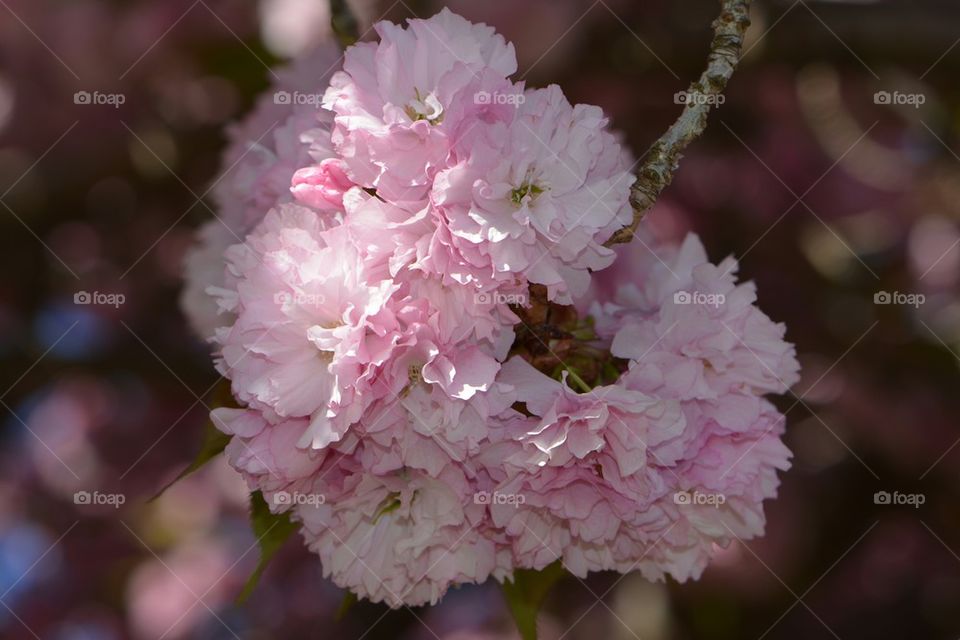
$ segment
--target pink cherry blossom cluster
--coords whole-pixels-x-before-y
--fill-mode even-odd
[[[514,48],[488,26],[473,24],[446,10],[429,19],[375,25],[380,39],[348,48],[341,71],[330,49],[303,57],[231,135],[224,171],[214,191],[219,217],[204,228],[188,262],[184,306],[198,331],[211,338],[217,349],[217,366],[242,408],[216,408],[213,422],[232,437],[226,455],[275,512],[290,512],[328,577],[361,596],[393,606],[434,603],[453,585],[508,579],[516,568],[542,568],[559,559],[575,575],[607,569],[682,580],[698,576],[719,545],[763,533],[762,500],[773,496],[790,455],[780,440],[784,419],[763,395],[784,392],[796,380],[798,366],[783,329],[756,308],[754,287],[736,283],[732,259],[713,267],[695,236],[676,248],[647,241],[652,250],[618,254],[602,244],[630,219],[631,162],[597,106],[570,105],[559,88],[529,89],[509,78],[517,70]],[[547,305],[576,305],[591,349],[607,354],[614,378],[590,387],[569,366],[543,374],[516,348],[532,284],[544,291]]]

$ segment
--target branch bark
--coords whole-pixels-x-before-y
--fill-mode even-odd
[[[615,232],[604,246],[610,246],[631,241],[640,222],[648,210],[653,206],[660,194],[671,182],[685,148],[703,133],[711,108],[722,101],[722,93],[739,62],[745,33],[750,23],[749,14],[750,0],[721,0],[721,12],[711,25],[714,33],[706,68],[697,81],[693,82],[686,93],[685,107],[679,117],[651,148],[638,173],[638,179],[632,187],[630,200],[633,210],[633,220],[629,225]]]

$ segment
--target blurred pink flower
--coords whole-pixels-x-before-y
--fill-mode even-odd
[[[212,540],[190,542],[174,549],[162,559],[150,559],[135,569],[128,583],[126,595],[130,625],[137,638],[186,637],[213,617],[210,610],[215,610],[229,600],[231,585],[222,579],[232,566],[232,562],[223,546]]]

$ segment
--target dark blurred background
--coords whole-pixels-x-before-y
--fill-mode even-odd
[[[288,543],[247,605],[233,601],[256,561],[243,487],[221,459],[148,505],[147,499],[193,457],[217,383],[205,346],[191,335],[177,306],[182,257],[195,227],[211,216],[205,192],[217,171],[225,124],[242,116],[270,78],[267,68],[330,36],[326,0],[0,0],[0,527],[0,638],[58,640],[275,638],[495,640],[514,637],[496,585],[458,589],[433,609],[394,612],[362,602],[335,624],[343,593],[321,578],[318,561],[293,541]],[[609,573],[563,581],[548,598],[542,637],[597,640],[887,638],[954,639],[960,637],[960,446],[960,143],[960,6],[954,1],[757,1],[745,57],[704,137],[695,143],[648,222],[664,238],[699,232],[715,262],[731,252],[742,259],[742,276],[757,281],[762,309],[788,326],[804,367],[804,381],[778,403],[788,416],[787,442],[796,455],[778,500],[768,505],[768,536],[724,550],[699,583],[658,585]],[[702,69],[717,3],[711,1],[459,0],[447,5],[473,20],[489,22],[517,45],[522,76],[532,85],[561,84],[571,100],[601,105],[640,156],[680,111],[674,99]],[[363,21],[432,15],[440,1],[357,2]],[[77,91],[114,96],[102,104],[84,104]]]

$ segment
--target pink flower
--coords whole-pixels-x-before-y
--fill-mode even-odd
[[[494,32],[444,10],[431,19],[375,26],[381,39],[349,48],[343,69],[326,84],[329,52],[305,59],[232,135],[216,197],[221,221],[205,226],[189,259],[184,305],[195,325],[217,345],[216,362],[242,408],[216,408],[211,419],[230,438],[226,457],[275,512],[289,512],[330,579],[360,596],[394,606],[434,603],[453,585],[507,578],[516,568],[542,568],[558,559],[578,577],[597,570],[640,571],[650,579],[698,577],[717,548],[764,532],[763,501],[777,494],[777,472],[788,468],[790,454],[781,441],[785,421],[764,395],[785,392],[797,379],[798,363],[782,328],[757,309],[754,285],[737,283],[733,258],[712,266],[695,235],[678,247],[660,246],[617,254],[602,244],[632,218],[630,162],[599,107],[570,104],[557,86],[532,91],[508,79],[517,70],[513,48]],[[514,332],[532,284],[544,285],[551,302],[572,304],[597,334],[590,347],[620,379],[591,389],[570,368],[555,380],[529,365]]]
[[[529,425],[526,432],[515,436],[521,443],[534,445],[520,457],[513,459],[520,465],[550,466],[565,467],[587,458],[592,454],[603,451],[612,455],[622,475],[631,476],[649,463],[657,464],[660,460],[648,461],[647,450],[679,436],[685,430],[685,422],[678,401],[667,401],[616,385],[596,387],[589,393],[576,393],[565,382],[558,382],[539,372],[522,359],[515,357],[502,367],[498,383],[511,386],[510,401],[523,403],[528,411],[541,419],[534,425]]]
[[[710,266],[698,240],[691,235],[681,248],[657,247],[662,263],[652,256],[603,274],[614,301],[593,300],[592,308],[615,356],[628,360],[628,370],[615,384],[579,394],[515,358],[503,366],[494,389],[511,409],[500,415],[501,428],[491,428],[491,445],[476,458],[496,484],[493,494],[507,497],[490,503],[491,519],[510,542],[517,566],[541,568],[559,558],[575,574],[610,569],[625,572],[638,569],[651,580],[670,574],[679,580],[698,577],[718,546],[763,534],[764,523],[762,501],[777,494],[777,471],[788,469],[790,453],[781,441],[785,420],[762,395],[785,390],[796,381],[797,365],[792,346],[783,341],[783,329],[756,309],[754,287],[735,284],[733,260]]]
[[[217,331],[221,371],[231,380],[235,397],[253,407],[282,418],[310,417],[301,444],[321,448],[341,439],[349,426],[357,422],[369,406],[382,398],[397,399],[420,381],[440,389],[449,400],[467,400],[490,386],[500,366],[495,357],[499,344],[509,345],[498,336],[502,329],[489,320],[473,321],[465,311],[463,296],[423,280],[402,281],[390,279],[385,273],[371,275],[348,237],[348,228],[341,225],[325,230],[323,215],[297,205],[285,205],[271,212],[245,243],[227,250],[231,279],[219,296],[224,309],[236,316],[234,324]]]
[[[252,489],[260,490],[273,512],[287,511],[304,526],[301,531],[309,548],[319,554],[326,577],[361,596],[394,607],[436,603],[450,586],[466,582],[482,582],[492,574],[502,578],[509,569],[509,552],[482,535],[478,528],[485,508],[474,500],[475,488],[463,469],[446,462],[429,474],[404,466],[369,470],[363,464],[369,444],[346,440],[334,450],[319,451],[299,446],[298,438],[308,424],[305,418],[270,424],[255,411],[217,408],[213,416],[216,424],[234,437],[225,451],[232,464],[243,473]],[[430,452],[432,460],[438,460],[443,452]],[[379,462],[389,460],[389,456],[377,455]]]
[[[219,220],[211,220],[198,229],[196,243],[184,256],[184,287],[180,296],[180,306],[192,329],[199,338],[210,339],[218,327],[231,323],[230,315],[222,315],[216,300],[207,290],[211,287],[222,286],[225,272],[224,255],[226,248],[239,241],[233,232]]]
[[[680,248],[656,247],[660,260],[639,248],[646,266],[635,264],[632,271],[612,273],[611,278],[620,282],[612,302],[595,302],[591,310],[599,326],[613,326],[611,351],[615,356],[635,361],[627,377],[629,387],[681,399],[697,399],[724,406],[725,416],[735,421],[744,404],[752,405],[747,421],[759,413],[756,397],[766,393],[784,393],[797,381],[799,368],[793,346],[784,341],[785,327],[772,321],[755,306],[756,290],[752,283],[736,284],[737,262],[730,257],[717,267],[708,263],[702,244],[696,236],[690,234]]]
[[[320,108],[322,89],[337,66],[338,53],[335,47],[328,45],[318,48],[295,62],[289,69],[281,71],[278,82],[257,103],[252,113],[243,121],[228,130],[229,144],[223,156],[221,175],[215,180],[212,192],[218,207],[218,214],[237,235],[245,235],[276,205],[291,201],[291,178],[298,169],[334,156],[330,140],[332,115]]]
[[[293,492],[302,491],[305,483],[317,473],[329,452],[300,447],[298,443],[307,426],[307,419],[293,419],[270,424],[260,412],[246,409],[217,408],[212,412],[211,418],[216,426],[225,433],[234,436],[226,448],[226,454],[234,468],[242,472],[253,490],[261,490],[269,501],[276,503],[272,498],[277,491]]]
[[[451,585],[482,582],[492,575],[502,578],[507,572],[508,553],[482,534],[479,528],[484,516],[484,507],[473,500],[473,485],[459,468],[449,464],[435,477],[411,470],[375,476],[363,473],[352,458],[342,456],[318,479],[313,489],[326,497],[323,504],[298,507],[295,515],[303,524],[302,532],[310,549],[319,554],[325,575],[340,586],[374,602],[384,602],[392,607],[436,603]]]
[[[345,193],[355,185],[348,179],[339,160],[330,157],[315,166],[308,166],[295,171],[291,183],[291,191],[298,202],[321,211],[330,212],[337,212],[342,211],[344,206],[343,199]]]
[[[658,580],[669,574],[679,581],[698,577],[714,553],[736,537],[747,539],[764,533],[763,500],[775,496],[778,484],[777,471],[789,468],[789,452],[782,443],[783,419],[768,402],[760,416],[734,435],[707,416],[685,411],[680,419],[647,421],[647,429],[637,428],[637,420],[610,420],[593,432],[600,437],[577,449],[576,441],[569,438],[557,448],[560,454],[536,469],[523,468],[530,452],[530,434],[540,431],[552,408],[543,416],[509,418],[504,436],[511,439],[494,444],[476,459],[497,482],[489,505],[493,528],[503,533],[513,549],[514,566],[539,569],[561,558],[566,569],[583,578],[591,571],[614,570],[624,573],[639,569],[647,579]],[[576,429],[591,436],[591,404],[599,401],[583,393],[576,421],[568,417],[568,436]],[[622,441],[639,443],[632,447],[615,446]]]
[[[231,380],[235,396],[252,407],[284,417],[311,417],[311,424],[303,438],[318,449],[338,440],[364,409],[361,404],[340,404],[387,354],[400,338],[398,321],[387,302],[398,286],[388,280],[366,282],[356,251],[343,240],[342,226],[326,232],[322,216],[312,210],[287,204],[271,212],[244,244],[229,248],[227,255],[231,279],[219,297],[224,308],[236,316],[235,324],[218,330],[216,339],[220,347],[219,369]],[[339,421],[330,421],[343,412]]]
[[[469,154],[437,178],[432,197],[443,217],[447,236],[446,242],[462,261],[474,265],[477,282],[509,282],[521,273],[529,282],[547,285],[550,298],[565,304],[585,292],[589,281],[589,270],[602,270],[614,260],[614,252],[601,246],[613,231],[631,220],[629,189],[635,179],[629,172],[629,158],[606,128],[607,121],[600,108],[586,105],[570,106],[558,86],[524,93],[516,119],[508,126],[500,126],[489,142],[475,141]]]
[[[333,140],[353,180],[366,188],[375,188],[380,196],[390,201],[411,202],[422,200],[428,192],[433,175],[446,166],[447,158],[461,135],[474,126],[477,120],[509,116],[510,111],[476,103],[477,92],[515,92],[507,77],[516,71],[515,49],[486,25],[475,25],[445,9],[428,20],[410,19],[407,30],[386,21],[374,25],[381,39],[379,43],[359,43],[346,51],[343,71],[335,74],[324,98],[324,107],[336,113]]]
[[[222,286],[224,281],[224,252],[227,247],[240,241],[277,204],[290,202],[291,178],[298,169],[333,156],[330,140],[331,115],[319,108],[319,96],[308,94],[319,83],[325,83],[335,68],[338,54],[334,46],[321,46],[294,62],[290,67],[277,72],[278,80],[273,89],[259,99],[252,113],[241,122],[227,129],[229,144],[223,155],[221,172],[210,189],[217,206],[217,220],[206,224],[198,234],[198,242],[185,256],[185,287],[181,297],[181,306],[196,334],[206,340],[216,329],[230,323],[230,316],[220,316],[213,295],[207,289]],[[300,97],[314,98],[302,103]]]

